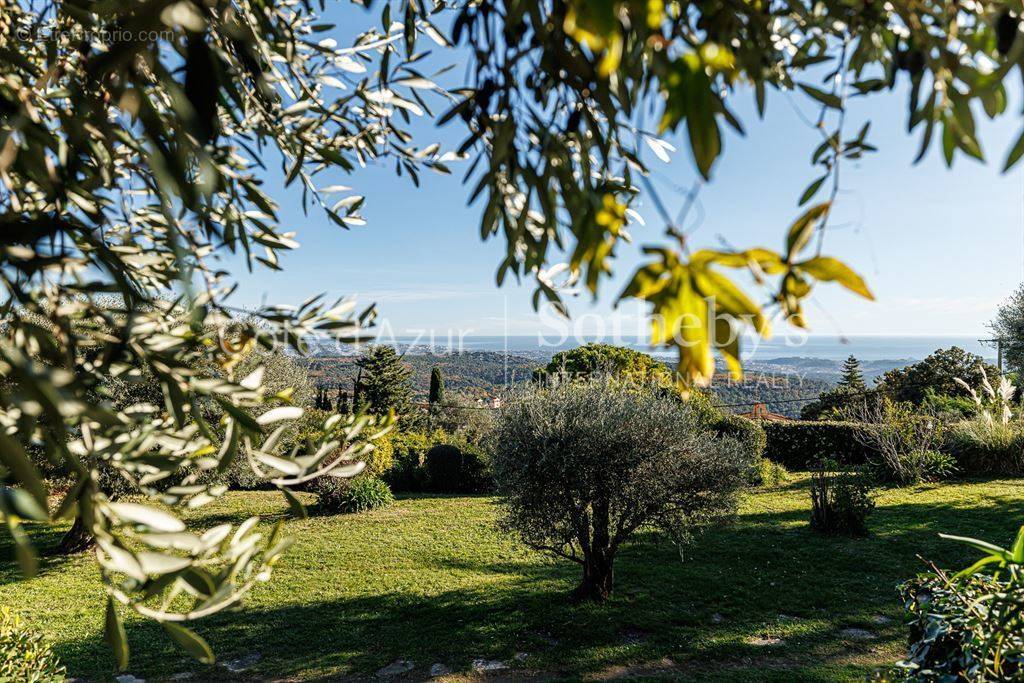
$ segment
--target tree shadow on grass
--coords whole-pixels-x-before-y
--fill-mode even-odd
[[[70,525],[54,526],[30,523],[23,525],[37,554],[38,564],[37,576],[44,576],[61,568],[67,563],[87,556],[87,553],[61,554],[55,552]],[[7,532],[0,532],[0,586],[24,580],[24,576],[15,560],[15,546]]]
[[[318,601],[315,581],[330,582],[331,575],[311,576],[304,592],[283,596],[275,606],[250,608],[196,625],[223,661],[259,652],[262,660],[241,678],[371,678],[378,669],[400,658],[415,662],[409,678],[423,679],[435,662],[466,672],[474,659],[498,659],[545,677],[638,673],[650,662],[669,661],[670,676],[740,680],[811,680],[852,675],[897,654],[904,640],[895,586],[925,568],[918,555],[952,567],[966,566],[974,557],[973,549],[937,537],[938,532],[965,533],[998,543],[1008,543],[1024,513],[1024,500],[993,495],[990,506],[967,508],[954,502],[914,501],[880,507],[869,520],[874,535],[863,539],[826,538],[813,534],[805,523],[807,509],[741,515],[734,524],[708,531],[682,554],[658,533],[646,531],[625,547],[616,563],[616,593],[606,605],[573,605],[567,595],[578,579],[578,567],[568,562],[507,559],[500,555],[452,558],[426,555],[416,561],[433,584]],[[225,670],[198,667],[170,645],[160,626],[149,623],[129,624],[133,674],[151,679],[193,669],[201,680],[228,678]],[[60,643],[58,650],[77,675],[101,675],[109,664],[98,630],[92,639]],[[465,589],[451,589],[459,572],[480,575]],[[863,641],[842,634],[847,627],[869,630],[874,637]],[[513,660],[519,651],[530,655],[522,664]]]

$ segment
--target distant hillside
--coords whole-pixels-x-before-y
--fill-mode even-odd
[[[543,364],[536,359],[493,352],[465,352],[456,354],[407,353],[402,360],[413,372],[411,381],[415,395],[421,399],[427,397],[430,373],[433,367],[441,368],[447,390],[472,398],[486,398],[500,394],[507,386],[529,380],[534,369]],[[741,383],[734,382],[726,375],[716,376],[711,388],[717,403],[726,405],[725,410],[738,413],[750,411],[754,402],[765,403],[772,412],[797,417],[804,405],[830,386],[831,382],[817,378],[802,378],[796,374],[751,371]],[[340,384],[344,390],[351,391],[356,371],[356,356],[317,356],[307,360],[311,378],[315,383],[334,389]]]
[[[446,389],[473,398],[482,398],[496,395],[509,384],[528,380],[538,365],[537,361],[518,356],[508,356],[493,352],[465,352],[452,354],[406,354],[402,361],[413,370],[411,381],[415,395],[422,398],[427,396],[429,388],[429,379],[432,368],[439,367],[443,375]],[[332,388],[342,384],[342,389],[350,391],[357,372],[356,356],[325,357],[319,356],[308,359],[309,373],[314,382]]]
[[[723,409],[736,413],[750,412],[755,401],[766,404],[769,411],[792,417],[799,417],[801,408],[816,398],[823,391],[831,387],[832,382],[816,378],[801,377],[793,374],[747,372],[742,382],[732,381],[727,375],[717,376],[711,386],[711,390],[715,397],[716,403],[723,405]]]
[[[834,382],[841,377],[843,360],[807,357],[781,357],[764,360],[749,361],[746,369],[758,372],[789,374],[801,377]],[[892,369],[903,367],[916,361],[912,359],[861,360],[861,369],[866,380],[871,380]]]

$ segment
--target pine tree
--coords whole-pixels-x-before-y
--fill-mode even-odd
[[[444,381],[440,368],[434,367],[431,372],[429,391],[429,403],[431,408],[443,401],[445,388]]]
[[[361,379],[358,383],[361,401],[367,404],[369,412],[376,415],[385,415],[392,409],[396,415],[403,415],[409,411],[411,389],[408,381],[411,371],[401,360],[395,349],[389,346],[376,346],[369,349],[357,362],[361,372]]]
[[[843,367],[842,376],[838,384],[841,388],[859,392],[866,391],[867,387],[862,374],[859,360],[851,354],[844,363]]]

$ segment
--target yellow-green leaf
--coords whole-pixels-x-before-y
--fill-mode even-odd
[[[732,378],[738,381],[743,378],[742,364],[740,358],[739,335],[726,318],[717,317],[715,321],[715,344],[729,368]]]
[[[820,281],[836,282],[850,290],[869,300],[875,300],[873,295],[862,278],[854,271],[837,259],[830,257],[817,257],[797,265],[803,272]]]
[[[799,253],[804,249],[811,238],[818,221],[826,215],[830,207],[830,202],[824,202],[810,208],[793,223],[787,235],[787,261],[792,262]]]

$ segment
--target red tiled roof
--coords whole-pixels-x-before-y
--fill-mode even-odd
[[[750,419],[776,421],[789,421],[790,417],[768,411],[766,404],[762,403],[755,403],[752,411],[744,413],[739,413],[739,415]]]

